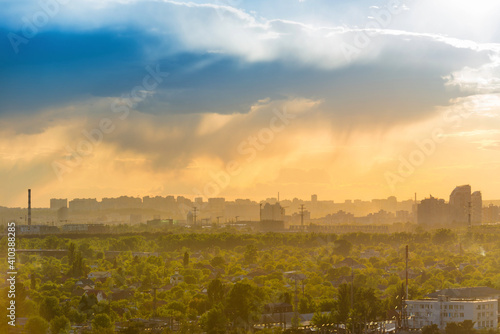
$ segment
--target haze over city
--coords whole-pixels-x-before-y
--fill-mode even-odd
[[[167,333],[352,334],[499,334],[500,264],[500,0],[2,0],[0,14],[0,309],[4,310],[0,333],[59,334]]]
[[[474,184],[487,200],[500,198],[498,172],[499,124],[499,72],[500,60],[498,2],[489,1],[427,1],[386,3],[382,1],[275,1],[271,7],[264,1],[225,1],[162,1],[73,1],[46,9],[34,1],[8,1],[0,16],[1,43],[0,64],[2,90],[0,94],[0,206],[25,206],[26,188],[36,189],[36,202],[47,203],[52,197],[106,197],[181,194],[188,197],[265,198],[280,192],[287,198],[317,196],[339,201],[349,198],[412,198],[414,193],[446,197],[456,184]]]

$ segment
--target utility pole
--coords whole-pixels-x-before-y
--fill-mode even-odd
[[[408,290],[408,261],[409,249],[407,244],[405,250],[406,250],[405,254],[406,262],[406,267],[405,271],[406,277],[406,288],[403,306],[403,309],[401,310],[403,319],[403,329],[407,330],[407,310]]]
[[[300,212],[301,218],[301,226],[304,226],[304,219],[303,221],[304,215],[304,204],[301,204]]]
[[[350,303],[351,315],[353,314],[352,311],[354,307],[354,274],[353,263],[353,259],[351,259],[351,294]],[[354,331],[354,319],[351,317],[352,324],[353,328],[353,333]]]
[[[295,273],[295,287],[294,310],[294,321],[292,321],[293,328],[295,328],[295,330],[298,326],[298,305],[299,297],[298,299],[297,281],[297,273]]]
[[[157,287],[153,287],[152,290],[153,288],[153,318],[156,318],[157,312],[157,302],[156,293]]]
[[[219,219],[224,216],[218,216],[216,217],[217,219],[217,225],[219,225]]]
[[[28,189],[28,225],[31,225],[31,189]]]

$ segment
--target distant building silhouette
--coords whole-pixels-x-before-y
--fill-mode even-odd
[[[466,225],[468,222],[469,208],[469,204],[471,201],[471,185],[462,185],[455,188],[450,195],[449,205],[450,207],[450,219],[452,223],[457,224]]]
[[[97,210],[99,206],[97,201],[95,198],[83,199],[75,198],[69,202],[69,209],[72,211],[90,211]]]
[[[187,214],[187,218],[186,216],[187,221],[187,225],[194,226],[194,216],[192,212],[190,210]]]
[[[69,211],[67,207],[62,207],[57,210],[57,221],[60,222],[67,222],[68,220],[69,215]]]
[[[498,206],[491,204],[487,207],[482,208],[482,221],[486,223],[497,223],[499,220],[499,214],[500,210],[499,206]]]
[[[482,222],[482,195],[480,191],[476,191],[472,193],[471,198],[471,220],[472,224],[475,224],[480,225]]]
[[[284,230],[284,222],[285,214],[284,209],[279,203],[271,204],[267,203],[262,207],[260,216],[261,216],[260,226],[260,230],[265,231],[279,231]]]
[[[278,221],[283,221],[284,219],[284,211],[280,204],[279,203],[273,204],[266,203],[263,207],[261,211],[261,220]]]
[[[444,199],[440,199],[429,196],[431,197],[423,200],[418,204],[417,209],[418,224],[429,225],[441,225],[449,223],[449,212],[448,205],[446,204]]]
[[[53,210],[58,210],[61,208],[67,208],[68,206],[68,202],[67,198],[63,199],[59,199],[54,198],[50,199],[50,209]]]

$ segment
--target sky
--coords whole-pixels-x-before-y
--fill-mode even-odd
[[[483,199],[500,199],[500,42],[500,4],[497,0],[387,1],[363,0],[197,0],[193,1],[147,0],[3,0],[0,17],[0,206],[26,206],[26,190],[31,187],[33,207],[48,207],[50,198],[94,198],[128,196],[182,195],[188,197],[214,197],[263,199],[273,197],[308,199],[314,193],[320,200],[369,199],[396,196],[401,199],[433,197],[447,198],[456,185],[467,184],[483,193]]]

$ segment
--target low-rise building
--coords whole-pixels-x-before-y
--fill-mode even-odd
[[[184,282],[184,279],[183,275],[179,274],[179,272],[180,271],[176,270],[174,275],[171,275],[170,280],[170,284],[175,286],[176,285],[181,283]]]
[[[59,228],[57,226],[45,225],[18,225],[16,226],[18,234],[55,234],[59,232]]]
[[[439,295],[438,298],[411,300],[407,301],[407,307],[408,325],[410,329],[419,329],[427,325],[437,324],[440,329],[445,329],[447,324],[453,322],[458,323],[467,320],[474,322],[474,328],[478,329],[489,328],[497,328],[498,324],[498,299],[488,297],[484,298],[454,298],[444,295]]]

